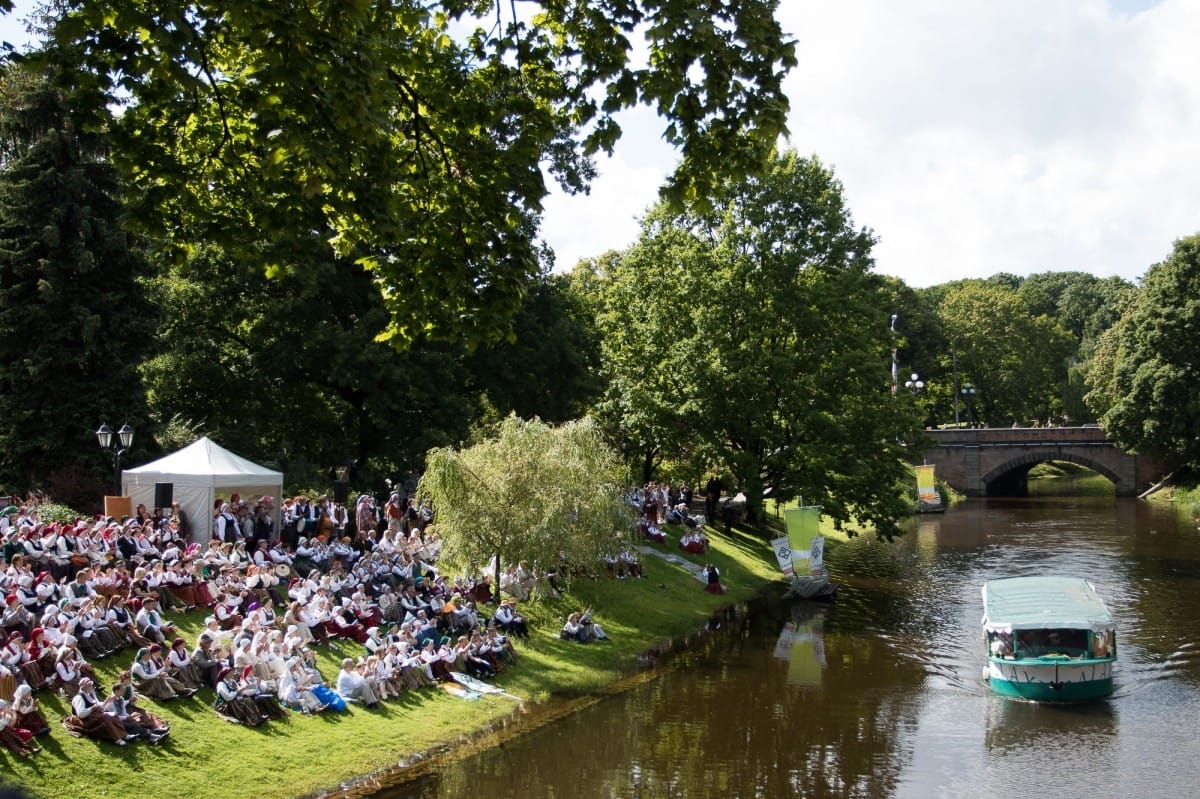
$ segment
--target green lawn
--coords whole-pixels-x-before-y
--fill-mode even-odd
[[[205,690],[192,699],[163,704],[142,700],[145,705],[171,722],[171,736],[159,747],[138,743],[123,748],[69,736],[59,723],[67,703],[43,691],[38,697],[53,729],[41,753],[24,759],[0,747],[5,780],[22,785],[40,799],[144,795],[162,796],[289,797],[311,793],[401,762],[413,754],[464,746],[470,734],[516,714],[519,703],[505,696],[488,696],[469,702],[433,689],[388,701],[379,711],[355,708],[347,714],[293,715],[288,721],[247,728],[222,721],[209,707],[213,692]],[[528,641],[518,643],[520,661],[496,682],[508,691],[533,702],[553,695],[582,696],[600,692],[635,669],[639,655],[703,627],[706,617],[721,607],[759,594],[780,578],[771,548],[759,538],[735,530],[729,537],[709,528],[714,543],[710,556],[683,556],[700,564],[709,559],[719,567],[730,592],[721,597],[704,592],[702,583],[683,570],[652,556],[643,556],[647,579],[578,578],[567,596],[555,601],[523,603],[521,609],[534,631]],[[558,632],[567,613],[589,605],[612,640],[587,646],[559,639]],[[320,664],[326,679],[334,679],[343,653],[359,655],[358,646],[343,643],[340,652],[320,650]],[[132,651],[94,663],[105,686],[132,660]],[[186,640],[193,644],[202,623],[201,613],[173,616]]]

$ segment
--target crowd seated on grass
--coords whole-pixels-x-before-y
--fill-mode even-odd
[[[300,496],[284,504],[283,532],[294,531],[295,543],[273,537],[262,506],[233,498],[214,507],[213,539],[204,546],[188,542],[179,531],[187,526],[177,507],[170,515],[140,513],[130,520],[99,518],[66,524],[40,522],[36,507],[9,506],[0,515],[4,562],[0,571],[0,595],[5,599],[0,642],[0,742],[19,755],[37,751],[33,738],[49,731],[36,706],[36,693],[53,689],[71,703],[62,725],[72,734],[123,746],[139,740],[157,744],[170,732],[163,720],[144,710],[138,702],[190,702],[203,689],[218,714],[232,722],[254,726],[287,716],[289,710],[307,714],[346,709],[347,700],[367,707],[453,679],[454,672],[490,679],[517,662],[512,640],[529,636],[514,599],[500,602],[496,614],[480,612],[480,606],[501,600],[489,574],[445,576],[437,566],[442,544],[432,526],[432,509],[393,499],[381,509],[369,498],[355,504],[356,534],[344,536],[349,516],[323,498],[312,503]],[[554,590],[552,578],[520,562],[504,572],[499,589],[522,598]],[[109,694],[99,683],[91,662],[110,657],[127,658],[128,669]],[[205,613],[202,631],[190,647],[165,613]],[[328,647],[344,655],[342,671],[330,683],[318,669],[315,647]]]
[[[432,508],[393,495],[382,506],[366,495],[347,508],[324,497],[285,500],[277,532],[268,498],[255,501],[234,496],[213,506],[212,520],[194,520],[193,529],[211,526],[212,538],[202,545],[188,540],[189,523],[176,505],[166,514],[140,507],[132,519],[78,519],[70,523],[41,521],[36,504],[14,504],[0,512],[0,598],[0,742],[19,756],[38,752],[37,737],[51,732],[38,707],[37,694],[54,690],[70,704],[62,725],[71,734],[123,746],[139,741],[156,744],[168,737],[170,727],[143,704],[210,702],[213,711],[233,723],[257,726],[289,715],[345,711],[349,703],[371,710],[405,693],[426,690],[463,673],[490,680],[518,662],[513,640],[528,638],[529,628],[517,605],[535,596],[559,597],[556,571],[542,571],[524,561],[506,566],[495,585],[495,560],[476,573],[449,576],[438,566],[442,543],[435,529]],[[617,534],[604,566],[612,578],[645,577],[634,550]],[[660,533],[675,495],[664,485],[650,490],[641,522],[644,534]],[[608,637],[587,611],[570,615],[561,637],[585,643]],[[123,670],[110,690],[99,684],[93,662],[120,657]],[[177,632],[172,616],[203,613],[202,629],[191,643]],[[340,656],[343,668],[329,680],[317,667],[317,650],[324,647]],[[690,527],[680,544],[708,543]],[[590,575],[591,570],[561,562],[556,569]]]

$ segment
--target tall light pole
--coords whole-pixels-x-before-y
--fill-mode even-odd
[[[890,327],[893,343],[892,352],[891,375],[891,391],[894,396],[898,387],[898,368],[897,357],[896,334],[896,323],[898,319],[898,314],[891,314]]]
[[[975,416],[973,404],[975,396],[977,392],[974,386],[969,381],[964,383],[961,392],[967,404],[968,425],[973,428],[975,425]]]
[[[126,423],[117,431],[115,440],[113,431],[103,422],[101,426],[96,432],[97,440],[102,450],[110,452],[113,460],[113,468],[114,472],[113,483],[114,487],[113,496],[121,495],[120,470],[120,458],[131,446],[134,435],[133,429]]]

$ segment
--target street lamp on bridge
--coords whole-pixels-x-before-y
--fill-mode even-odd
[[[919,396],[925,387],[924,381],[920,380],[919,375],[915,372],[911,374],[910,379],[906,381],[904,385],[912,394],[915,397]]]
[[[976,427],[976,422],[974,410],[974,399],[977,392],[975,388],[969,381],[962,385],[961,392],[967,405],[967,414],[969,427]]]

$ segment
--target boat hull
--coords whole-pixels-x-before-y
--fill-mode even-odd
[[[985,676],[994,692],[1003,696],[1030,701],[1071,703],[1099,699],[1109,695],[1114,691],[1113,676],[1115,658],[1074,660],[1064,659],[1058,660],[1030,659],[1020,660],[989,658]]]

